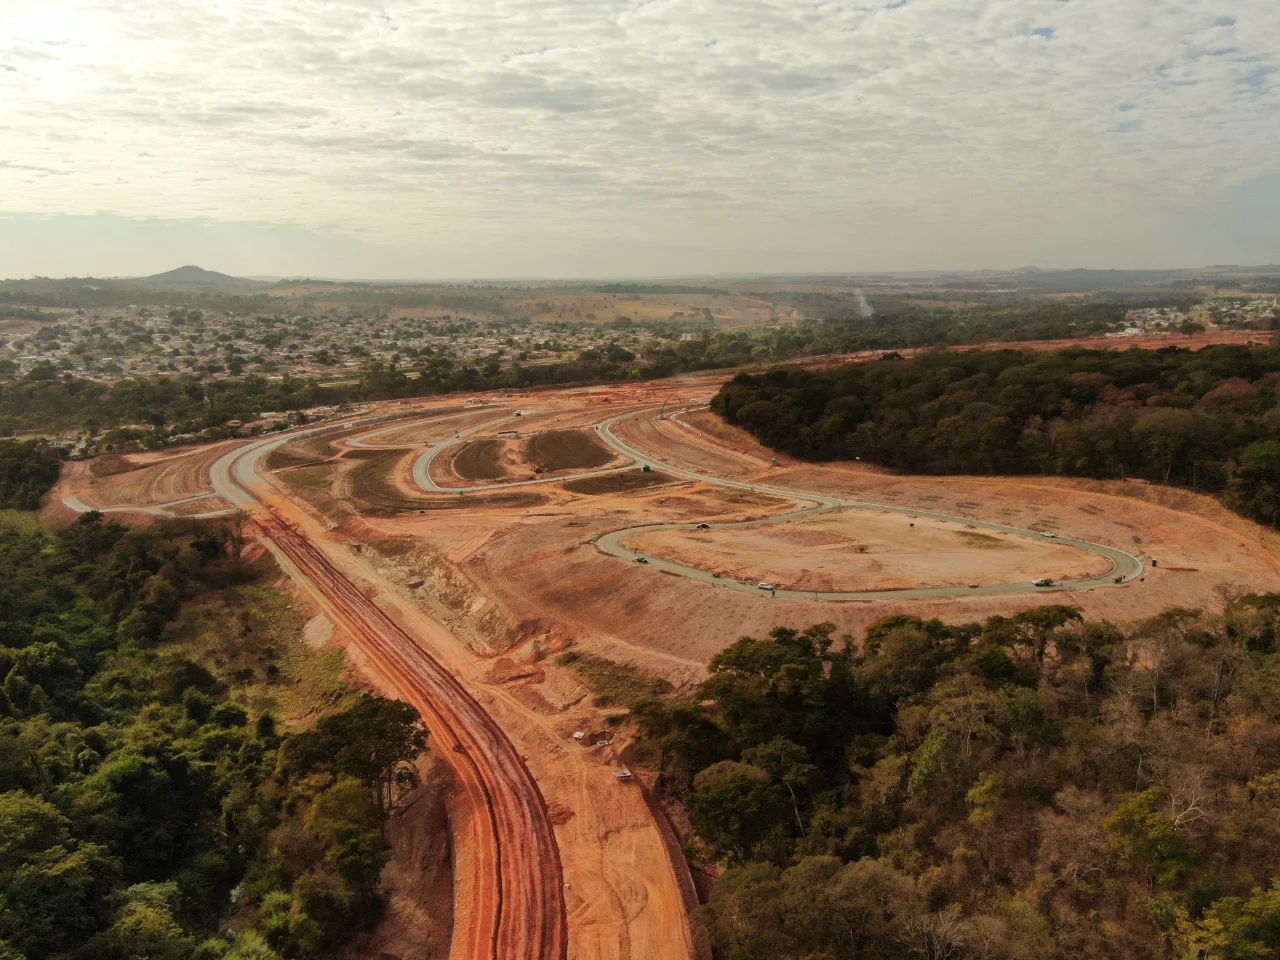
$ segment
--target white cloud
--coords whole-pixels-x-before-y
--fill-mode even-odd
[[[6,0],[0,15],[0,212],[253,221],[342,233],[396,251],[397,269],[432,275],[627,273],[1050,264],[1150,264],[1216,258],[1223,239],[1200,229],[1234,188],[1280,170],[1280,4],[1267,0],[916,0],[873,3],[830,0],[189,0]],[[1280,238],[1255,247],[1258,259],[1280,258]]]

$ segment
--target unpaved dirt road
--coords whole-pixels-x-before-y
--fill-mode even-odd
[[[536,782],[504,731],[452,674],[431,657],[405,631],[331,563],[303,532],[278,517],[257,493],[266,485],[256,470],[262,457],[297,435],[253,443],[223,456],[210,469],[214,488],[225,500],[254,512],[267,545],[318,599],[335,621],[344,627],[363,653],[424,718],[440,753],[469,798],[472,851],[477,867],[469,871],[467,923],[456,926],[451,956],[458,960],[564,960],[568,955],[568,931],[562,866],[550,814]],[[320,428],[309,433],[318,435],[338,428]]]

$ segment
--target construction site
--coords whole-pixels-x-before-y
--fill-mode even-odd
[[[578,674],[556,659],[569,650],[627,665],[679,692],[703,680],[710,657],[743,635],[762,636],[779,624],[833,623],[842,635],[893,613],[966,622],[1042,604],[1071,604],[1090,617],[1130,623],[1173,606],[1217,608],[1231,595],[1280,591],[1280,539],[1203,495],[1145,484],[1068,479],[907,476],[856,463],[810,464],[779,456],[707,410],[724,373],[646,383],[468,395],[371,405],[338,418],[262,437],[72,463],[64,470],[49,510],[64,515],[98,509],[141,524],[163,517],[234,517],[273,554],[329,647],[340,647],[365,682],[416,707],[432,732],[433,752],[446,772],[453,929],[417,939],[410,926],[391,937],[381,956],[467,960],[690,960],[709,956],[689,919],[700,898],[696,872],[683,855],[687,824],[665,800],[624,714],[595,702]]]

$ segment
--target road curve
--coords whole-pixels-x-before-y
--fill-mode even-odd
[[[277,516],[255,496],[252,488],[265,482],[256,468],[264,454],[301,436],[335,432],[384,418],[374,418],[271,438],[239,448],[216,461],[210,470],[214,489],[229,502],[253,512],[262,530],[262,540],[282,561],[282,565],[304,583],[403,698],[420,712],[432,733],[440,757],[451,769],[467,796],[475,845],[469,929],[454,931],[452,960],[566,960],[568,953],[567,917],[560,855],[547,805],[530,771],[500,726],[450,673],[327,559],[305,535]]]
[[[415,449],[424,446],[428,446],[441,441],[423,441],[385,444],[367,442],[374,437],[428,423],[438,423],[465,418],[484,408],[474,408],[448,415],[424,417],[420,419],[413,419],[383,427],[346,440],[346,445],[350,448],[387,451]]]
[[[708,571],[645,554],[648,564],[660,571],[759,596],[841,602],[902,599],[920,599],[1079,591],[1122,585],[1142,576],[1145,570],[1139,558],[1109,546],[1075,538],[1059,536],[1051,542],[1102,556],[1113,564],[1111,571],[1095,577],[1056,583],[1052,588],[1037,587],[1029,583],[994,584],[975,587],[953,586],[897,590],[829,592],[785,590],[761,591],[756,584],[714,575]],[[711,476],[669,464],[624,442],[611,431],[614,424],[629,417],[652,413],[655,408],[635,414],[623,414],[596,425],[597,434],[615,450],[672,475],[691,480],[754,493],[810,502],[813,506],[759,520],[709,524],[710,529],[730,529],[783,523],[806,516],[846,509],[872,510],[923,518],[1028,538],[1044,543],[1044,533],[1022,528],[913,508],[847,499]],[[634,561],[642,555],[623,546],[626,537],[649,531],[697,529],[697,523],[641,525],[605,534],[596,541],[597,548],[605,554]]]
[[[417,486],[425,492],[462,494],[480,492],[488,492],[538,484],[553,483],[630,471],[640,468],[634,461],[621,466],[554,476],[474,485],[441,487],[430,475],[431,462],[445,449],[463,442],[476,432],[509,420],[509,415],[494,420],[488,421],[459,432],[454,438],[439,442],[424,452],[416,459],[412,468],[412,476]]]

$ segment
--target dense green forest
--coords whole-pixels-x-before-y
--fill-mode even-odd
[[[288,734],[270,714],[242,706],[237,692],[254,668],[225,671],[172,650],[174,624],[188,604],[213,595],[232,597],[263,572],[241,561],[235,532],[183,524],[131,531],[90,514],[60,530],[0,521],[0,956],[8,960],[259,960],[332,957],[379,917],[378,877],[388,854],[382,827],[395,797],[414,780],[409,762],[424,748],[426,735],[413,710],[402,704],[354,694],[306,732]],[[250,641],[255,622],[237,616],[235,644]],[[263,666],[263,682],[271,683],[274,665]]]
[[[62,462],[58,452],[41,440],[23,442],[0,439],[0,509],[34,510],[39,506],[41,498],[57,479]]]
[[[776,449],[810,459],[858,458],[892,468],[922,473],[1053,474],[1107,478],[1131,476],[1226,495],[1227,503],[1251,517],[1274,525],[1280,518],[1280,346],[1215,346],[1194,352],[1183,349],[1092,351],[1077,348],[1051,352],[985,351],[932,351],[911,359],[889,359],[817,373],[792,368],[735,377],[712,401],[713,410]]]
[[[723,960],[973,960],[1097,958],[1101,960],[1259,960],[1280,954],[1280,595],[1236,597],[1221,616],[1175,609],[1124,631],[1107,622],[1087,622],[1071,607],[1047,607],[961,626],[897,615],[871,624],[859,645],[822,624],[803,631],[779,628],[765,639],[743,638],[712,659],[707,681],[687,700],[639,702],[632,709],[668,784],[687,804],[705,855],[730,868],[715,884],[702,918]]]

